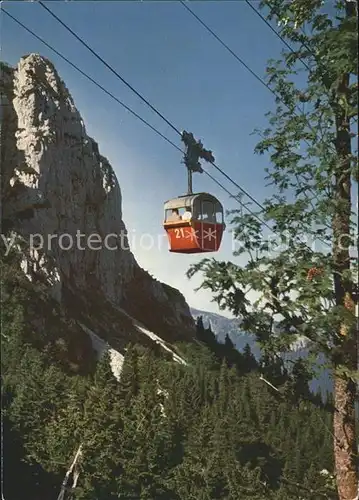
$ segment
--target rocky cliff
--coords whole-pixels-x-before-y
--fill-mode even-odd
[[[7,245],[12,245],[11,251],[18,247],[16,242],[22,242],[22,268],[30,280],[45,277],[50,295],[66,309],[66,313],[84,328],[122,348],[130,341],[170,343],[176,340],[191,340],[194,333],[194,322],[183,296],[177,291],[155,280],[139,267],[128,246],[126,227],[122,219],[120,186],[112,168],[106,158],[101,155],[97,143],[87,135],[85,126],[68,90],[50,61],[35,53],[22,58],[16,68],[2,67],[1,81],[2,103],[1,157],[2,181],[2,234],[16,234],[16,240],[8,240]],[[149,330],[157,336],[147,334]]]

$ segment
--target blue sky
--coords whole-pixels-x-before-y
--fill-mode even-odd
[[[265,88],[231,55],[177,2],[78,2],[52,2],[46,3],[53,11],[100,54],[138,91],[180,130],[190,131],[212,151],[219,166],[261,202],[268,193],[264,179],[268,158],[254,155],[254,146],[258,140],[251,132],[266,125],[265,113],[274,107],[273,95]],[[14,66],[23,55],[36,52],[50,59],[67,85],[86,124],[87,133],[99,143],[100,152],[109,159],[119,180],[123,198],[123,217],[133,242],[132,249],[140,265],[157,278],[179,289],[192,307],[218,312],[209,292],[193,292],[200,282],[200,276],[190,281],[184,275],[190,265],[204,257],[169,254],[166,239],[162,238],[162,244],[151,249],[140,248],[140,234],[149,233],[157,240],[162,234],[163,202],[186,191],[186,174],[180,153],[144,125],[6,16],[1,15],[1,35],[2,59]],[[4,2],[3,7],[119,98],[179,146],[180,140],[173,130],[164,122],[59,24],[38,3]],[[264,77],[267,59],[279,57],[283,45],[243,0],[227,2],[191,2],[190,6],[257,74]],[[196,175],[194,179],[194,190],[209,191],[219,198],[227,211],[239,206],[220,188],[204,175]],[[220,252],[212,255],[221,260],[232,260],[232,236],[227,230]],[[236,195],[236,189],[209,164],[207,170]]]

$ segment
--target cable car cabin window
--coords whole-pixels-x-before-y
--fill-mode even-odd
[[[215,222],[215,218],[214,203],[209,201],[203,201],[202,204],[202,210],[199,219],[203,222],[213,223]]]
[[[224,221],[223,210],[222,206],[220,204],[216,203],[215,210],[215,220],[217,224],[223,224]]]
[[[176,222],[182,220],[186,220],[186,217],[182,217],[187,213],[187,211],[185,207],[179,207],[181,208],[173,209],[167,209],[165,215],[165,222]]]

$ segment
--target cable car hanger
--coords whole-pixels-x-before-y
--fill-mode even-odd
[[[183,162],[186,166],[188,171],[188,189],[187,194],[192,196],[193,192],[193,187],[192,178],[193,172],[203,173],[203,170],[199,161],[199,159],[203,159],[211,163],[214,163],[215,159],[212,153],[212,151],[204,149],[203,145],[201,141],[196,141],[192,133],[182,131],[181,138],[185,145],[186,149]]]

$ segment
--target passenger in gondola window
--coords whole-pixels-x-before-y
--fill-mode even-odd
[[[177,208],[173,208],[172,211],[171,215],[168,217],[168,221],[177,221],[181,220],[181,215],[180,217],[179,212]]]
[[[182,220],[190,220],[192,218],[192,214],[191,209],[190,207],[186,207],[185,212],[182,217]]]

